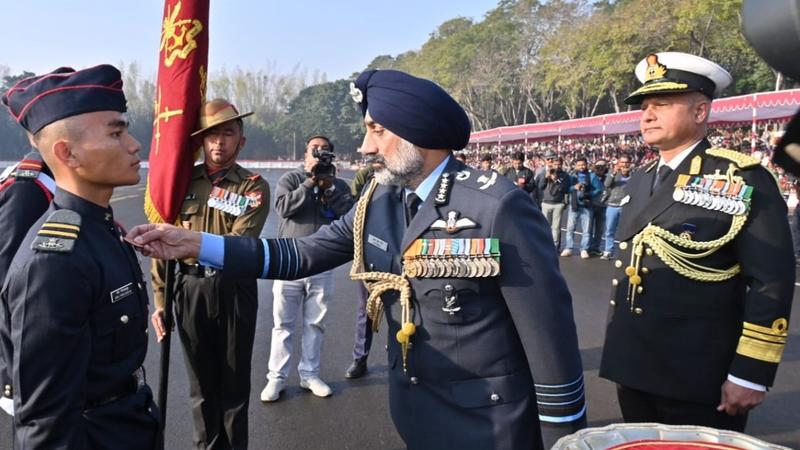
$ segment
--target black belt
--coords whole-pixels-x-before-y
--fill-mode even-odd
[[[129,376],[120,387],[105,395],[93,400],[87,400],[85,409],[91,409],[99,407],[136,393],[138,389],[146,384],[146,380],[144,368],[140,367]]]
[[[189,265],[182,262],[178,262],[179,272],[183,274],[200,278],[209,278],[214,276],[217,274],[217,270],[210,267],[205,266],[198,264]]]

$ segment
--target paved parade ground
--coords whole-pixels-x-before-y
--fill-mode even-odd
[[[264,386],[272,321],[272,281],[259,281],[260,306],[253,358],[252,386],[250,410],[250,449],[400,449],[403,444],[393,427],[387,407],[387,370],[384,346],[386,338],[385,323],[381,323],[381,332],[375,338],[367,377],[350,382],[344,378],[344,372],[351,360],[356,303],[356,284],[348,279],[349,264],[336,270],[336,290],[327,320],[321,377],[329,383],[334,392],[331,398],[318,398],[298,387],[299,379],[296,372],[299,339],[295,340],[294,360],[287,388],[278,402],[264,405],[258,399]],[[598,377],[599,368],[611,282],[612,263],[596,258],[584,261],[574,256],[560,259],[572,296],[585,374],[589,425],[600,426],[621,421],[613,384]],[[776,380],[764,403],[751,416],[747,431],[756,437],[793,448],[800,448],[800,329],[798,295],[794,294],[794,320],[790,321],[790,336]],[[166,441],[166,449],[190,449],[193,429],[186,374],[179,340],[175,336],[172,347]],[[140,185],[117,189],[112,201],[116,219],[127,227],[145,222],[143,211],[144,176]],[[158,392],[159,344],[151,337],[146,366],[149,384]],[[0,413],[0,448],[9,449],[10,419]],[[262,236],[275,237],[278,219],[271,209]],[[273,191],[282,170],[262,171]],[[149,258],[141,258],[143,271],[149,273]]]

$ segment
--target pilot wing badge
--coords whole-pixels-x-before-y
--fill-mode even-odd
[[[462,214],[457,211],[449,211],[446,220],[440,219],[434,221],[430,227],[430,230],[438,231],[443,230],[451,234],[454,234],[462,230],[467,229],[476,228],[477,226],[476,222],[466,217],[458,218]]]

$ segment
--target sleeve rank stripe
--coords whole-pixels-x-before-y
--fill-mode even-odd
[[[278,278],[282,278],[281,276],[283,273],[284,263],[283,265],[284,255],[284,251],[283,240],[279,238],[276,242],[278,249],[279,256],[277,268],[278,272]]]
[[[564,406],[573,404],[580,401],[583,401],[584,397],[584,393],[581,393],[581,395],[575,399],[563,402],[542,402],[537,400],[537,404],[539,405],[550,406]]]
[[[754,324],[747,322],[743,322],[743,329],[771,335],[784,337],[788,336],[788,322],[785,318],[781,318],[774,321],[771,328]]]
[[[300,262],[299,253],[297,247],[297,243],[295,239],[292,239],[292,243],[294,256],[295,260],[295,268],[294,277],[296,277],[300,270]]]
[[[758,340],[745,336],[740,336],[739,343],[736,352],[741,355],[769,363],[779,363],[785,346],[781,344],[772,343]]]
[[[264,257],[264,262],[263,267],[260,278],[267,278],[269,271],[270,265],[269,267],[270,255],[270,247],[267,239],[261,238],[261,244],[264,254],[263,259]]]
[[[42,229],[37,233],[38,235],[47,236],[51,236],[66,237],[74,239],[78,239],[78,234],[58,231],[48,230]]]
[[[556,423],[565,423],[574,421],[580,419],[585,414],[586,410],[586,405],[584,405],[582,409],[576,414],[569,416],[550,416],[539,414],[539,418],[541,422]]]
[[[770,335],[744,329],[742,335],[754,338],[759,340],[783,344],[787,344],[787,337],[781,337]]]
[[[56,228],[76,231],[76,232],[80,231],[80,227],[78,226],[68,224],[56,223],[44,223],[42,228]]]
[[[583,379],[583,375],[580,375],[577,379],[572,382],[565,384],[552,385],[548,384],[535,384],[533,385],[537,388],[545,388],[549,389],[564,388],[572,386],[578,383],[582,383]]]
[[[582,383],[580,386],[572,391],[565,393],[548,393],[536,392],[536,395],[539,396],[551,397],[566,396],[572,395],[577,393],[583,391],[584,387]]]

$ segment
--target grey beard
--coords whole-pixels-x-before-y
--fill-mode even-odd
[[[374,176],[378,183],[384,185],[395,185],[403,187],[408,187],[413,179],[419,176],[422,172],[424,164],[424,160],[414,145],[405,140],[401,140],[397,150],[390,160],[383,159],[383,168],[376,170]]]

